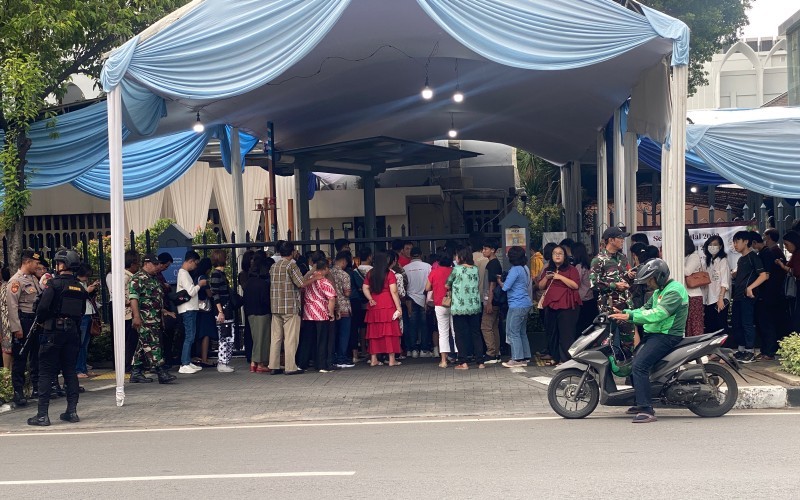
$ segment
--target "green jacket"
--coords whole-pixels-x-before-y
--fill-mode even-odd
[[[630,316],[630,321],[639,325],[644,325],[644,332],[650,334],[667,334],[681,337],[685,335],[689,298],[685,287],[678,281],[670,280],[662,290],[657,290],[648,302],[642,308],[631,310],[627,308],[624,312]]]

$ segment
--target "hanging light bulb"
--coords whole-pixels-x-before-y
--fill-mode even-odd
[[[201,121],[199,112],[197,112],[197,115],[196,122],[193,127],[193,129],[196,133],[200,133],[204,132],[205,128],[203,123]]]
[[[458,103],[462,103],[463,102],[465,97],[463,93],[457,88],[455,94],[454,92],[453,98],[454,102]]]
[[[458,132],[455,127],[454,124],[453,113],[451,113],[451,126],[449,131],[448,132],[448,136],[451,138],[455,138],[458,136]]]
[[[433,90],[430,86],[428,77],[426,75],[425,85],[421,92],[421,97],[422,95],[423,99],[428,100],[432,99],[434,94]]]

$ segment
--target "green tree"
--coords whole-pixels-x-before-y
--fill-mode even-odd
[[[81,73],[97,78],[102,67],[101,56],[163,16],[189,1],[182,0],[0,0],[0,129],[5,130],[5,142],[0,153],[0,180],[4,189],[2,200],[3,212],[0,221],[0,229],[6,231],[10,253],[16,264],[22,245],[22,220],[30,203],[30,194],[26,187],[24,169],[31,142],[27,135],[31,123],[40,118],[55,118],[54,114],[47,112],[48,96],[63,97],[72,74]]]
[[[708,61],[725,46],[734,43],[739,38],[740,30],[748,24],[746,12],[753,0],[642,0],[641,3],[679,19],[686,23],[691,30],[689,90],[690,94],[694,94],[697,88],[708,83],[707,74],[703,68],[703,64]]]
[[[558,231],[563,229],[561,216],[562,208],[560,204],[560,167],[546,161],[524,150],[517,150],[517,168],[521,185],[528,195],[528,202],[519,207],[521,213],[528,217],[530,230],[531,240],[537,244],[541,244],[543,233],[549,231]]]

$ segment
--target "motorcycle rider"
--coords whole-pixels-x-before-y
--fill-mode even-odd
[[[633,423],[649,423],[657,420],[652,405],[651,391],[649,379],[651,369],[657,362],[674,349],[684,336],[688,311],[689,298],[686,289],[680,282],[670,279],[670,271],[668,265],[661,259],[654,259],[644,264],[638,271],[635,280],[635,284],[645,284],[654,294],[642,308],[617,311],[608,318],[619,321],[626,321],[643,326],[643,337],[633,357],[632,375],[636,406],[627,409],[627,414],[634,414]]]

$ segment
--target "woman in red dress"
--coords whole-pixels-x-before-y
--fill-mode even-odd
[[[366,336],[371,356],[370,366],[377,366],[383,364],[378,361],[377,354],[389,354],[389,366],[394,366],[402,364],[395,359],[395,353],[402,353],[400,344],[401,334],[399,320],[402,315],[402,310],[397,288],[397,282],[394,274],[391,270],[391,263],[388,254],[380,252],[374,256],[372,270],[367,274],[363,287],[363,293],[369,304],[365,319],[367,325]]]

